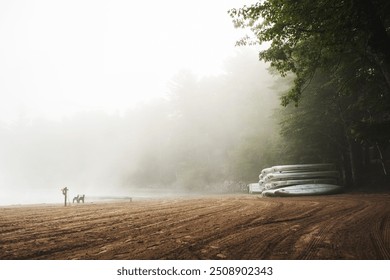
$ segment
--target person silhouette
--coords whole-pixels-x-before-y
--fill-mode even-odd
[[[65,198],[64,202],[64,206],[67,206],[67,194],[69,189],[66,187],[62,189],[61,190]]]

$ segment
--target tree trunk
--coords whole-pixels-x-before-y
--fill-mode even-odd
[[[356,161],[357,159],[355,155],[354,143],[352,138],[350,135],[349,130],[349,126],[346,121],[344,117],[343,111],[339,102],[338,103],[338,111],[341,123],[342,123],[344,137],[345,145],[345,154],[346,160],[343,159],[346,172],[349,176],[347,178],[349,179],[347,183],[347,185],[351,187],[352,188],[356,188],[358,179],[357,178],[357,174]]]
[[[385,176],[387,176],[387,172],[383,156],[381,149],[377,141],[376,142],[376,147],[379,154],[379,158],[382,168],[383,171]]]
[[[357,186],[357,174],[356,161],[354,149],[353,144],[351,139],[347,139],[348,145],[348,153],[350,168],[351,180],[352,188],[356,188]]]
[[[346,167],[349,165],[347,165],[344,153],[341,151],[340,150],[341,159],[340,157],[341,161],[340,169],[341,171],[341,181],[339,182],[338,183],[344,186],[348,186],[349,185],[349,181],[347,173],[347,170],[350,168]]]

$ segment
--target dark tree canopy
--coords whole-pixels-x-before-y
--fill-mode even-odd
[[[281,111],[278,117],[281,121],[281,133],[288,141],[285,148],[296,152],[295,161],[306,154],[309,158],[332,159],[341,164],[344,171],[349,174],[351,185],[356,185],[363,164],[370,161],[364,158],[374,148],[378,152],[382,171],[386,175],[386,152],[390,146],[390,0],[320,0],[316,1],[306,0],[299,1],[287,0],[266,0],[238,9],[233,9],[229,11],[236,27],[248,28],[252,31],[254,38],[248,36],[238,41],[238,45],[253,44],[263,44],[268,47],[259,54],[260,59],[270,63],[282,77],[291,76],[293,81],[288,92],[284,93],[281,98],[283,106],[288,106],[285,112]],[[290,103],[300,108],[291,108]]]
[[[389,36],[390,28],[390,2],[385,0],[349,0],[345,1],[331,0],[320,0],[316,1],[306,0],[301,1],[285,0],[271,0],[260,2],[251,6],[229,10],[237,27],[250,27],[254,34],[258,43],[270,42],[270,47],[260,53],[260,58],[271,63],[283,76],[291,72],[296,75],[293,88],[283,99],[284,106],[291,101],[298,102],[302,92],[319,68],[325,69],[332,73],[334,79],[340,79],[342,69],[341,65],[343,58],[348,57],[356,61],[349,61],[354,63],[352,70],[357,78],[365,74],[368,79],[378,75],[386,84],[388,92],[390,88],[390,40]],[[242,44],[253,42],[247,38],[238,42]]]

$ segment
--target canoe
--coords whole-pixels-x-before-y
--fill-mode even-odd
[[[312,172],[282,173],[271,173],[269,174],[263,179],[266,183],[274,181],[289,180],[309,179],[330,178],[338,178],[340,174],[336,171],[314,171],[316,172]]]
[[[276,181],[269,182],[264,184],[264,189],[268,190],[269,189],[276,189],[293,185],[308,184],[336,184],[338,179],[334,178],[314,178],[312,179],[290,180]]]
[[[258,183],[260,184],[258,185],[264,186],[265,182],[262,178],[261,181],[260,179]]]
[[[344,187],[338,185],[330,184],[300,184],[302,185],[297,185],[276,189],[275,188],[274,195],[277,196],[295,196],[316,195],[326,195],[339,193],[343,192],[344,188]]]
[[[259,176],[259,179],[261,179],[266,175],[269,173],[270,173],[274,170],[272,168],[274,167],[268,167],[270,168],[266,168],[262,170]]]
[[[335,168],[336,167],[332,164],[328,163],[324,164],[308,164],[288,165],[281,165],[269,167],[262,170],[259,176],[259,180],[260,179],[264,178],[267,174],[271,173],[280,172],[297,172],[318,171],[325,171],[334,170]]]
[[[263,196],[270,197],[274,197],[275,195],[275,189],[270,189],[272,190],[265,190],[260,194]]]
[[[272,172],[298,172],[317,171],[326,171],[335,170],[335,166],[332,164],[301,164],[299,165],[285,165],[275,166],[271,167]]]

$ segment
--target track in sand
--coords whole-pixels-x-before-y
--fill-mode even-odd
[[[88,203],[69,206],[55,205],[13,206],[0,208],[0,259],[174,259],[380,259],[390,259],[390,193],[379,194],[345,194],[325,196],[286,198],[261,198],[249,195],[229,195],[188,198],[179,198],[113,203]]]

